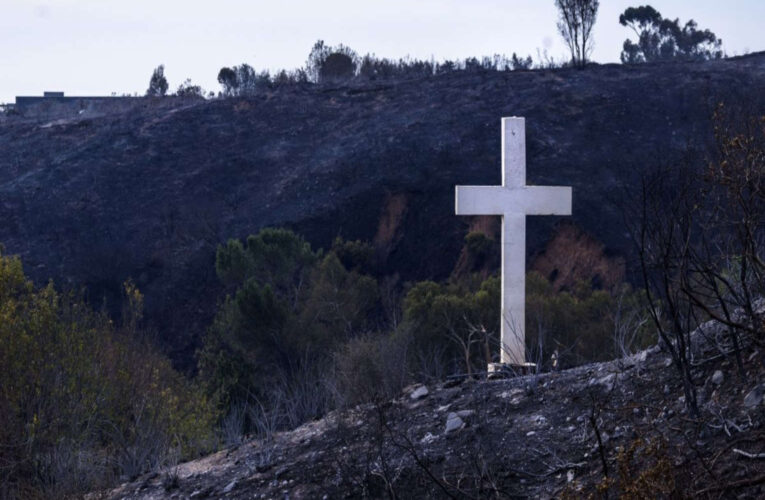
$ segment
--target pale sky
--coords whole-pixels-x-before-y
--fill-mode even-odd
[[[322,39],[329,45],[346,44],[362,55],[368,52],[387,58],[411,57],[441,60],[500,53],[538,56],[537,52],[545,49],[558,60],[568,56],[556,29],[557,12],[553,0],[67,0],[0,0],[0,102],[13,102],[15,95],[39,95],[45,90],[62,90],[68,95],[100,95],[145,92],[153,68],[162,63],[172,91],[187,77],[207,90],[219,91],[216,75],[221,67],[248,63],[257,70],[302,67],[315,40]],[[696,19],[700,28],[715,31],[729,56],[765,50],[765,0],[656,0],[649,2],[667,18]],[[617,62],[623,41],[632,33],[618,23],[618,16],[626,7],[641,5],[643,1],[602,0],[595,29],[595,62]]]

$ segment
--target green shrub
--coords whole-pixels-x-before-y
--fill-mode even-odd
[[[46,495],[56,497],[106,485],[114,478],[125,475],[133,476],[158,465],[172,455],[188,457],[211,445],[213,412],[203,393],[172,369],[169,362],[154,351],[150,345],[137,343],[123,331],[118,331],[107,317],[94,313],[74,295],[58,293],[51,284],[37,290],[25,276],[19,258],[0,256],[0,381],[0,471],[0,482],[9,486],[10,496]],[[127,292],[137,300],[141,294],[128,283]]]
[[[219,247],[216,258],[216,271],[231,292],[222,303],[199,353],[200,374],[207,384],[209,394],[217,400],[224,415],[237,406],[265,405],[269,410],[281,406],[284,394],[296,392],[296,373],[311,373],[330,368],[333,351],[342,343],[376,328],[378,318],[382,315],[377,281],[362,272],[371,268],[372,252],[370,245],[337,239],[328,253],[314,252],[301,237],[288,230],[267,228],[247,238],[246,243],[231,239],[226,246]],[[295,418],[285,416],[279,423],[284,426],[293,425]],[[245,432],[256,423],[245,421]]]

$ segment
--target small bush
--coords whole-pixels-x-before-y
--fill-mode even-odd
[[[335,354],[336,374],[338,403],[342,406],[350,406],[365,402],[389,399],[398,394],[407,382],[407,341],[403,335],[368,335],[347,341]]]

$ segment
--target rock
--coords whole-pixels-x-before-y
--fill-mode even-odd
[[[761,384],[750,391],[744,398],[744,405],[748,408],[753,409],[757,407],[761,404],[763,400],[763,396],[765,392]]]
[[[722,371],[720,370],[716,370],[712,376],[710,381],[714,384],[719,386],[724,380],[724,376]]]
[[[423,385],[414,390],[410,396],[411,400],[418,400],[428,396],[429,392],[426,386]]]
[[[475,410],[461,410],[456,412],[457,416],[461,418],[462,419],[467,419],[471,418],[475,413]]]
[[[456,414],[458,413],[450,412],[447,417],[445,430],[446,434],[462,429],[465,425],[463,420]]]
[[[436,435],[435,437],[432,433],[428,432],[420,441],[420,443],[425,444],[429,444],[436,440]]]
[[[546,425],[547,421],[546,417],[542,415],[534,415],[530,417],[530,421],[534,423],[537,426],[542,426]]]
[[[225,494],[229,493],[235,488],[237,484],[237,480],[235,479],[234,479],[223,489],[223,493]]]

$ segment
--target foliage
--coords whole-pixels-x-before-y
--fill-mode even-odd
[[[315,83],[386,80],[400,78],[426,78],[453,72],[473,72],[527,70],[534,68],[551,69],[562,65],[545,55],[539,57],[539,61],[535,64],[531,56],[522,57],[515,53],[510,57],[498,54],[478,58],[472,57],[461,60],[447,60],[440,62],[433,60],[423,60],[407,57],[396,60],[377,57],[373,54],[367,54],[361,57],[349,47],[341,44],[336,47],[327,46],[322,40],[318,40],[311,49],[305,67],[291,71],[281,70],[272,75],[267,70],[258,73],[247,64],[231,67],[220,68],[217,78],[222,87],[221,97],[231,97],[251,95],[257,90],[277,88],[304,84],[310,82]]]
[[[309,77],[314,83],[324,83],[334,81],[345,81],[351,79],[355,74],[358,67],[358,55],[350,48],[341,44],[336,47],[332,47],[325,45],[323,40],[318,40],[314,45],[308,57],[306,65],[306,70]]]
[[[468,269],[477,270],[487,265],[496,268],[499,262],[496,242],[484,233],[479,231],[475,231],[467,234],[465,238],[465,244],[467,263]]]
[[[555,4],[559,11],[558,30],[571,51],[571,61],[574,66],[584,67],[593,48],[592,29],[595,23],[599,6],[599,0],[556,0]]]
[[[125,292],[129,299],[124,330],[115,328],[110,320],[89,310],[75,295],[58,293],[51,284],[37,290],[25,276],[19,259],[0,255],[0,379],[0,457],[2,481],[20,496],[39,494],[57,497],[107,485],[111,479],[124,475],[133,476],[159,465],[172,456],[189,457],[210,444],[213,412],[202,392],[173,370],[167,360],[155,352],[150,345],[134,341],[127,331],[134,329],[141,316],[142,296],[132,283],[127,283]]]
[[[540,364],[540,368],[548,368],[552,354],[556,352],[559,365],[570,366],[588,362],[606,360],[647,347],[654,339],[645,319],[635,321],[630,319],[645,309],[645,301],[642,293],[633,291],[626,285],[616,294],[594,289],[589,283],[579,283],[573,290],[556,292],[550,282],[536,272],[529,272],[527,276],[526,303],[526,341],[528,358]],[[468,373],[477,369],[481,370],[498,355],[500,292],[500,278],[490,277],[481,283],[475,274],[462,285],[452,282],[444,285],[428,281],[415,284],[404,298],[404,318],[415,333],[410,350],[412,355],[422,352],[431,352],[449,344],[443,353],[444,361],[452,360],[452,371],[459,365]]]
[[[591,499],[615,497],[626,500],[638,500],[646,498],[648,491],[652,498],[686,498],[677,487],[674,467],[669,452],[667,442],[658,436],[650,440],[639,438],[634,440],[627,447],[620,447],[616,457],[617,476],[613,477],[605,475],[592,491],[585,496],[585,492],[577,482],[570,483],[561,494],[563,500],[583,498]]]
[[[646,321],[639,321],[624,325],[626,317],[644,310],[645,302],[642,294],[625,285],[617,294],[595,289],[589,283],[579,282],[574,289],[555,292],[550,282],[538,273],[531,272],[527,274],[526,313],[527,348],[531,359],[546,365],[555,352],[560,366],[572,366],[588,362],[609,360],[649,346],[654,339]],[[620,335],[628,337],[620,343],[615,341]],[[630,332],[623,332],[620,328],[628,328]]]
[[[623,63],[628,64],[674,60],[703,60],[716,59],[722,57],[721,42],[711,30],[698,30],[696,22],[691,19],[685,25],[681,27],[678,19],[672,20],[663,18],[659,12],[649,5],[644,6],[627,8],[620,16],[619,21],[622,25],[630,28],[634,31],[638,38],[637,42],[627,39],[624,43],[621,58]]]
[[[220,68],[217,78],[218,82],[223,86],[223,95],[229,96],[236,95],[239,85],[236,71],[234,69],[227,67]]]
[[[178,88],[176,91],[176,95],[180,97],[197,97],[204,98],[204,92],[201,86],[192,84],[191,79],[186,79]]]
[[[260,88],[264,88],[270,86],[270,75],[266,70],[258,74],[252,67],[247,64],[242,64],[238,66],[220,68],[217,78],[218,82],[223,86],[223,96],[245,96],[254,94]]]
[[[245,244],[233,239],[217,250],[216,269],[219,277],[232,293],[224,301],[206,337],[204,346],[199,355],[201,373],[225,413],[236,404],[262,401],[268,406],[272,395],[269,390],[275,379],[282,379],[291,384],[291,373],[302,370],[312,370],[314,365],[329,366],[332,352],[345,342],[359,335],[373,330],[380,315],[379,294],[376,279],[362,273],[371,265],[371,247],[360,242],[346,242],[336,239],[331,250],[325,254],[313,251],[305,240],[288,230],[267,228],[247,238]]]
[[[514,70],[527,70],[531,69],[533,65],[533,61],[530,55],[525,58],[519,56],[514,52],[511,57],[510,63],[510,67]]]
[[[249,236],[244,245],[238,240],[229,240],[225,247],[219,247],[216,256],[216,272],[223,283],[229,286],[242,284],[247,278],[253,278],[261,283],[270,284],[278,294],[287,297],[292,305],[296,302],[302,285],[307,279],[308,271],[321,256],[312,251],[309,244],[301,237],[286,229],[265,228],[256,235]]]
[[[168,82],[164,75],[164,65],[159,65],[153,72],[151,76],[149,86],[146,92],[147,96],[161,97],[166,95],[168,88]]]
[[[369,244],[358,240],[350,241],[337,237],[333,242],[331,252],[335,254],[345,268],[349,270],[355,270],[365,274],[371,274],[374,266],[374,248]]]
[[[403,306],[405,327],[410,328],[413,333],[412,346],[412,355],[421,357],[430,353],[439,353],[442,364],[450,365],[450,371],[465,370],[467,374],[493,360],[490,353],[499,353],[498,340],[500,309],[499,278],[493,276],[482,282],[477,276],[473,276],[461,285],[455,282],[440,284],[430,281],[416,283],[405,296]]]
[[[353,58],[347,54],[339,52],[334,52],[328,55],[321,66],[319,73],[320,81],[324,82],[336,80],[339,81],[348,80],[354,76],[356,69],[356,64]]]
[[[243,241],[231,240],[217,249],[216,271],[227,292],[199,353],[200,374],[223,415],[229,414],[231,422],[244,420],[243,431],[257,428],[257,423],[236,408],[260,408],[278,428],[301,423],[294,410],[285,409],[285,393],[311,410],[298,412],[309,417],[334,405],[354,404],[372,398],[390,396],[412,378],[440,378],[450,373],[484,371],[487,363],[495,361],[499,354],[500,278],[488,273],[496,268],[494,243],[482,233],[470,233],[465,239],[465,271],[444,283],[425,281],[406,285],[403,300],[395,289],[396,280],[383,279],[381,286],[375,277],[375,254],[370,244],[336,238],[328,252],[314,251],[303,238],[288,230],[267,228]],[[562,362],[569,365],[630,353],[652,341],[643,318],[637,312],[643,305],[643,295],[627,287],[606,291],[594,289],[591,283],[578,283],[573,290],[557,292],[547,280],[531,272],[527,292],[527,326],[529,351],[543,369],[554,350]],[[386,320],[399,299],[404,320]],[[322,373],[313,383],[303,383],[300,373]]]

